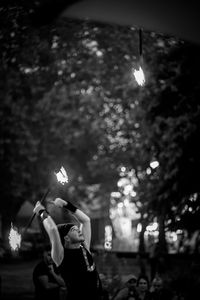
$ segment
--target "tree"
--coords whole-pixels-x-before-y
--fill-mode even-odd
[[[171,228],[178,227],[177,219],[182,219],[184,208],[190,197],[195,193],[199,194],[198,179],[199,157],[199,147],[196,142],[199,131],[199,82],[199,75],[197,71],[199,65],[198,46],[189,44],[185,42],[180,42],[174,47],[167,54],[156,57],[158,72],[152,83],[151,90],[147,92],[141,103],[145,112],[145,118],[146,130],[144,131],[146,136],[146,143],[152,148],[152,157],[159,161],[159,167],[149,175],[149,204],[148,208],[155,215],[161,219],[162,229],[161,239],[163,244],[163,239],[166,228],[166,223],[171,224]],[[193,215],[197,211],[198,201],[195,200],[196,209],[191,209],[187,213]],[[159,63],[162,58],[164,63]],[[195,227],[198,228],[198,223]]]
[[[74,178],[84,178],[85,184],[102,183],[109,191],[116,177],[115,164],[111,147],[113,143],[112,136],[118,131],[112,132],[112,125],[119,122],[113,113],[114,122],[109,122],[109,118],[112,111],[112,100],[115,113],[122,104],[114,104],[115,99],[118,95],[118,88],[113,85],[120,81],[120,73],[113,71],[107,75],[106,70],[119,69],[113,57],[114,48],[110,48],[110,38],[119,40],[118,33],[119,27],[108,26],[87,22],[69,20],[38,28],[33,27],[29,18],[34,6],[28,6],[23,3],[12,2],[11,6],[5,4],[2,8],[4,25],[1,30],[2,48],[2,84],[1,123],[1,141],[2,145],[1,162],[3,167],[1,196],[3,200],[2,207],[3,225],[7,228],[7,221],[13,220],[21,204],[27,198],[34,202],[41,196],[50,181],[51,183],[50,172],[57,164],[66,163],[68,168],[74,172]],[[110,28],[109,36],[104,40],[105,28]],[[105,61],[102,60],[102,56],[105,52]],[[105,70],[105,62],[109,63]],[[100,118],[95,119],[98,113]],[[113,96],[110,95],[113,88]],[[117,79],[111,78],[115,75]],[[101,100],[107,98],[105,102]]]
[[[116,185],[119,177],[118,170],[119,166],[124,165],[134,170],[139,181],[138,196],[143,204],[141,211],[143,215],[147,213],[148,221],[157,216],[166,216],[162,219],[163,237],[165,220],[175,221],[182,211],[189,196],[197,192],[198,181],[199,149],[195,142],[199,133],[198,74],[195,68],[199,63],[198,49],[194,46],[176,39],[151,32],[144,32],[144,63],[147,85],[141,91],[133,79],[132,68],[138,61],[138,30],[132,27],[123,27],[116,25],[108,25],[86,20],[60,19],[47,25],[38,27],[32,23],[31,16],[37,5],[35,1],[29,4],[24,2],[1,6],[3,13],[1,35],[2,58],[1,81],[2,100],[0,108],[1,124],[0,140],[2,145],[0,159],[2,166],[1,180],[2,184],[1,192],[3,216],[9,221],[13,219],[23,201],[28,198],[33,202],[40,198],[49,182],[53,185],[52,171],[60,164],[64,165],[70,174],[71,197],[81,202],[82,196],[86,202],[88,186],[99,184],[106,195],[104,205],[108,199],[108,194]],[[151,160],[159,160],[159,168],[147,172]],[[196,58],[194,65],[191,56]],[[188,167],[190,175],[193,171],[193,176],[188,176]],[[182,189],[183,184],[188,189]]]

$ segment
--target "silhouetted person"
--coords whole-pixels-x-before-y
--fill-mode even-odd
[[[173,294],[171,290],[166,288],[164,285],[163,279],[159,276],[157,276],[153,279],[150,290],[151,294],[151,299],[154,300],[172,300],[173,296]]]
[[[59,300],[64,300],[66,296],[66,287],[65,283],[53,261],[51,257],[51,252],[50,247],[46,247],[46,248],[43,252],[43,257],[41,261],[37,263],[38,264],[34,267],[33,274],[33,281],[35,289],[35,300],[41,300],[48,299],[56,300],[61,299]]]

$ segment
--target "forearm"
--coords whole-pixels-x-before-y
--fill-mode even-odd
[[[86,247],[87,247],[89,251],[90,247],[91,239],[91,224],[90,219],[86,214],[81,211],[82,210],[77,209],[77,211],[75,213],[76,216],[79,221],[82,225],[82,231],[83,235],[85,238]]]
[[[48,217],[43,220],[43,225],[49,237],[50,241],[53,247],[53,245],[59,245],[57,246],[61,245],[61,243],[59,233],[57,227],[57,226],[54,221],[51,217],[50,214]]]
[[[51,243],[51,255],[53,260],[57,267],[58,266],[59,266],[63,259],[64,254],[64,250],[61,241],[57,226],[54,221],[49,214],[43,205],[38,201],[35,206],[33,211],[39,216],[48,235]]]
[[[90,218],[82,211],[79,209],[74,205],[70,202],[69,201],[61,200],[63,201],[63,205],[64,209],[66,209],[75,215],[79,222],[83,224],[89,222],[90,222]]]
[[[58,231],[57,226],[51,216],[49,216],[43,220],[43,225],[49,237],[51,244],[51,255],[53,260],[57,266],[60,264],[63,258],[63,249],[62,244],[60,238],[59,232]]]
[[[84,212],[77,208],[75,212],[74,213],[74,214],[78,220],[81,224],[86,224],[86,223],[90,224],[90,219]]]

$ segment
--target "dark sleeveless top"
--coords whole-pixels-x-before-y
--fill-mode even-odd
[[[59,268],[61,274],[66,284],[68,292],[68,298],[66,299],[73,300],[77,300],[81,299],[94,300],[99,299],[100,295],[100,290],[101,286],[98,274],[96,268],[94,264],[92,256],[85,247],[85,255],[87,255],[88,265],[84,257],[82,246],[77,249],[64,249],[64,257],[62,262]],[[91,266],[94,266],[92,269]]]

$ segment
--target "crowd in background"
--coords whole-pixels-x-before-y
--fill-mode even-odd
[[[105,274],[101,273],[99,275],[101,280],[102,286],[102,291],[100,297],[101,300],[185,300],[184,295],[177,291],[171,288],[169,285],[161,275],[157,273],[155,273],[153,278],[149,279],[149,277],[145,274],[141,274],[137,276],[134,274],[128,274],[120,277],[120,274],[116,274],[112,279],[110,275],[108,278]],[[47,298],[50,299],[67,300],[67,288],[58,270],[52,261],[49,249],[45,249],[43,253],[42,259],[37,263],[33,270],[33,281],[35,288],[35,300],[39,300]]]

